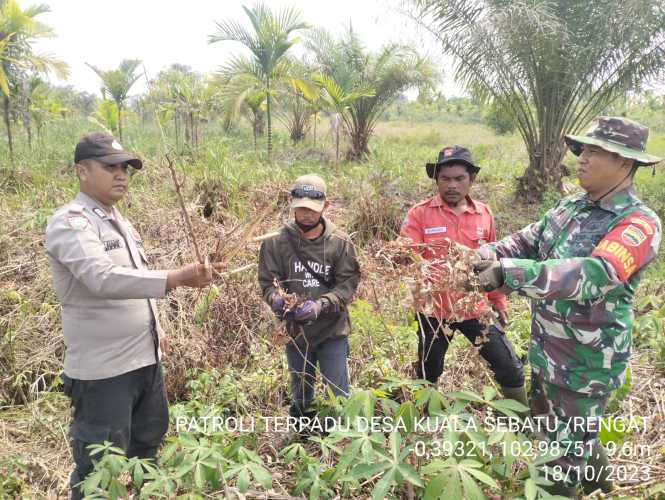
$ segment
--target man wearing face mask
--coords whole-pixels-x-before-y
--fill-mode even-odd
[[[328,206],[325,182],[317,175],[304,175],[296,180],[291,191],[291,204],[294,220],[286,224],[277,235],[263,242],[260,250],[258,276],[264,299],[271,307],[276,316],[286,322],[292,337],[286,348],[287,359],[291,376],[292,400],[290,414],[294,417],[313,417],[315,413],[308,409],[314,397],[315,371],[317,365],[325,381],[337,395],[348,395],[349,387],[347,367],[348,341],[351,326],[347,307],[359,283],[360,270],[353,245],[348,236],[322,214]],[[274,285],[275,279],[287,293],[296,294],[301,302],[291,311],[285,310],[285,303]]]
[[[532,299],[532,320],[529,358],[532,369],[531,414],[548,419],[547,440],[567,452],[551,464],[561,472],[549,491],[571,497],[576,495],[576,487],[580,480],[587,494],[599,487],[608,493],[612,488],[612,471],[605,453],[597,438],[599,419],[603,416],[610,394],[624,383],[631,352],[634,295],[644,269],[657,255],[662,231],[660,218],[638,198],[632,181],[639,166],[656,165],[661,159],[645,152],[649,129],[623,117],[598,117],[585,135],[566,135],[565,141],[572,153],[579,157],[577,175],[584,192],[563,199],[540,220],[501,240],[482,247],[478,253],[485,260],[478,265],[479,280],[484,289],[518,293]],[[582,422],[583,426],[573,426],[569,422]]]
[[[445,258],[450,240],[474,249],[487,242],[495,241],[496,235],[493,217],[487,205],[469,196],[470,189],[480,169],[474,162],[468,149],[460,146],[452,146],[441,149],[436,163],[427,163],[426,168],[427,175],[436,181],[437,194],[417,204],[409,211],[399,234],[424,247],[419,250],[426,259]],[[486,311],[482,305],[464,313],[454,310],[453,305],[463,298],[464,293],[447,292],[435,294],[432,298],[433,310],[418,310],[418,354],[417,375],[435,384],[443,372],[444,360],[450,341],[444,330],[448,329],[461,332],[474,344],[479,336],[486,334],[488,341],[482,345],[479,353],[488,362],[505,397],[527,404],[522,362],[516,356],[512,345],[503,332],[503,327],[507,324],[506,299],[503,294],[495,292],[488,294],[488,300],[498,319],[498,323],[488,328],[477,319]]]

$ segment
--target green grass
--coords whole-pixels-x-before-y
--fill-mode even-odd
[[[178,166],[185,179],[186,201],[202,203],[203,195],[214,197],[231,220],[224,228],[209,220],[198,224],[207,232],[226,231],[238,221],[251,221],[260,205],[284,194],[295,177],[307,173],[319,173],[329,184],[335,222],[344,227],[377,221],[388,226],[398,224],[410,205],[434,193],[434,183],[425,175],[424,163],[434,160],[442,146],[456,144],[469,147],[482,170],[473,189],[474,196],[489,203],[496,216],[499,238],[534,221],[558,200],[559,194],[551,191],[540,205],[527,206],[514,199],[515,180],[528,164],[519,135],[498,136],[485,126],[456,120],[449,123],[380,122],[370,146],[373,154],[364,162],[335,165],[333,145],[324,125],[320,126],[319,148],[313,149],[310,139],[294,148],[281,128],[276,130],[273,165],[267,162],[264,140],[254,152],[250,132],[244,127],[226,134],[216,124],[204,129],[197,153],[178,155]],[[9,258],[28,263],[44,255],[40,245],[47,218],[56,207],[70,200],[78,189],[72,166],[73,147],[82,134],[96,129],[92,123],[82,120],[63,122],[48,130],[42,142],[29,149],[20,131],[17,135],[17,168],[0,190],[0,269]],[[201,411],[208,406],[235,405],[245,411],[284,414],[288,375],[281,352],[268,342],[271,327],[265,317],[246,331],[223,322],[227,310],[217,303],[210,315],[223,326],[211,333],[205,326],[179,329],[187,310],[166,313],[186,346],[203,338],[225,350],[240,336],[246,342],[230,364],[214,367],[219,371],[191,370],[180,383],[188,386],[192,397],[178,402],[174,411]],[[377,281],[373,290],[368,286],[352,309],[355,329],[351,339],[350,369],[356,389],[375,389],[384,377],[404,377],[411,360],[415,359],[415,328],[410,310],[401,303],[405,289],[392,289]],[[121,205],[142,232],[153,225],[159,230],[149,243],[163,253],[188,254],[187,241],[172,241],[183,234],[172,182],[158,154],[163,150],[158,129],[129,120],[124,145],[145,159],[145,168],[131,177],[131,202]],[[31,327],[60,337],[54,296],[48,282],[48,271],[42,263],[35,274],[8,279],[0,277],[0,311],[12,319],[0,321],[0,351],[16,347],[16,342],[36,342],[30,337]],[[647,362],[656,363],[661,340],[652,330],[659,323],[665,279],[665,261],[662,247],[655,262],[645,271],[637,302],[653,296],[655,305],[645,305],[641,315],[651,315],[643,333],[637,332],[636,343],[645,348]],[[468,360],[468,343],[458,335],[448,353],[443,383],[446,389],[480,391],[492,382],[485,369],[455,363],[460,359]],[[56,414],[64,427],[69,420],[61,400],[53,409],[51,392],[29,392],[36,398],[25,406],[13,406],[2,415],[21,428],[40,429],[40,423]],[[524,299],[510,298],[511,323],[506,331],[521,356],[528,349],[530,321],[529,307]],[[652,178],[650,169],[641,169],[635,180],[645,202],[665,218],[665,169]],[[56,432],[43,442],[34,434],[26,444],[14,439],[7,449],[17,448],[39,455],[42,445],[61,454],[49,463],[69,464],[65,439]],[[6,481],[8,487],[45,494],[43,483],[30,483],[21,475],[21,484]],[[649,151],[665,156],[665,132],[651,134]],[[258,301],[253,276],[231,290],[243,289],[258,310]],[[3,470],[21,469],[20,464],[0,461],[0,484]],[[63,488],[66,471],[59,470],[55,480]],[[250,261],[257,257],[253,246],[243,256]],[[28,379],[40,375],[38,369],[20,374]],[[361,217],[364,207],[369,207],[375,217]],[[0,140],[0,158],[8,157],[4,143]],[[285,215],[284,211],[272,221],[274,230]],[[194,294],[182,303],[196,305]],[[564,162],[573,167],[575,158],[569,155]],[[507,495],[518,495],[514,483]],[[462,373],[463,377],[445,377],[452,373]]]

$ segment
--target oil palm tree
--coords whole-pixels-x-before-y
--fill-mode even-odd
[[[349,103],[342,116],[351,140],[350,148],[347,154],[348,159],[361,159],[369,154],[369,140],[372,135],[377,121],[389,106],[406,91],[412,88],[431,88],[439,78],[432,64],[409,47],[393,44],[386,46],[377,53],[369,52],[362,44],[351,26],[340,40],[335,40],[326,30],[319,30],[308,38],[307,47],[313,52],[322,74],[329,75],[344,94],[352,94],[360,89],[367,94],[360,96]]]
[[[474,95],[495,102],[510,114],[521,136],[530,161],[518,185],[518,193],[523,200],[538,201],[549,186],[561,186],[561,162],[566,151],[563,139],[565,133],[575,133],[628,91],[638,89],[665,74],[665,3],[661,0],[518,0],[508,2],[488,0],[411,0],[413,16],[436,36],[445,52],[455,59],[455,79]]]
[[[209,43],[214,43],[222,41],[235,41],[241,43],[251,51],[251,61],[241,58],[235,58],[226,70],[240,74],[244,71],[249,69],[252,76],[257,75],[263,87],[266,97],[267,139],[267,151],[269,162],[272,158],[272,121],[271,112],[274,84],[285,72],[284,56],[298,40],[290,36],[295,32],[308,28],[307,24],[301,21],[299,10],[288,8],[275,12],[265,5],[260,3],[251,8],[243,7],[252,25],[252,31],[248,31],[244,26],[232,20],[217,22],[217,32],[209,36]]]
[[[102,96],[106,99],[108,95],[115,102],[118,109],[118,131],[121,142],[123,138],[122,119],[122,114],[131,88],[141,76],[137,71],[141,61],[133,59],[122,60],[118,68],[110,70],[103,70],[91,64],[85,63],[102,79],[102,86],[101,90]]]
[[[311,127],[314,114],[318,110],[317,106],[320,102],[320,93],[311,78],[312,69],[307,63],[290,57],[289,72],[279,86],[279,106],[276,113],[278,118],[288,130],[290,137],[294,145],[304,139]]]
[[[374,96],[372,89],[359,89],[347,94],[335,81],[331,76],[322,74],[314,74],[311,79],[321,88],[320,97],[327,106],[329,110],[335,113],[333,121],[335,132],[336,154],[336,165],[339,166],[339,149],[341,126],[344,124],[348,132],[353,126],[352,116],[348,110],[355,102],[362,98],[370,98]]]
[[[240,117],[244,117],[251,123],[254,142],[254,149],[256,150],[258,137],[264,133],[264,127],[266,119],[267,99],[267,94],[262,77],[262,70],[254,58],[249,58],[241,55],[233,58],[217,75],[217,83],[220,89],[223,113],[223,123],[227,129],[237,122]],[[279,81],[288,70],[283,60],[278,67]]]
[[[11,163],[14,165],[14,146],[11,126],[12,98],[23,86],[21,81],[37,74],[43,74],[52,71],[61,77],[65,77],[68,72],[67,64],[48,54],[38,54],[33,51],[32,45],[36,40],[55,36],[51,28],[34,18],[50,11],[49,6],[41,5],[28,7],[23,11],[16,0],[0,0],[0,92],[3,97],[3,109]]]

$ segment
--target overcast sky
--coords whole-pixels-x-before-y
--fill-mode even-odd
[[[215,20],[234,19],[249,25],[241,5],[254,5],[254,1],[229,0],[190,0],[185,2],[169,0],[37,0],[33,1],[19,0],[22,7],[40,3],[48,4],[52,11],[37,18],[55,29],[56,37],[39,43],[36,47],[37,51],[50,53],[67,63],[71,69],[67,82],[77,89],[99,94],[100,82],[94,72],[84,64],[88,62],[103,69],[115,68],[122,59],[136,58],[143,60],[149,77],[173,63],[186,64],[198,71],[206,73],[216,70],[232,53],[242,51],[242,46],[234,42],[207,43],[208,36],[216,31]],[[311,25],[324,27],[336,34],[341,33],[350,22],[368,48],[375,50],[389,42],[410,43],[444,67],[448,65],[431,37],[398,11],[399,0],[270,0],[265,2],[274,9],[290,6],[300,9],[303,19]],[[463,94],[452,81],[449,69],[442,86],[448,96]],[[134,88],[134,93],[145,91],[145,83],[142,78]]]

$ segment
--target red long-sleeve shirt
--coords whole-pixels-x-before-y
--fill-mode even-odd
[[[430,243],[435,244],[445,239],[449,239],[473,249],[479,248],[483,244],[496,241],[496,234],[493,217],[487,205],[467,196],[467,208],[462,214],[456,214],[438,194],[417,204],[409,210],[400,232],[401,236],[410,238],[416,243]],[[451,318],[450,304],[454,304],[464,293],[436,293],[433,298],[435,317],[446,320]],[[487,294],[494,310],[506,310],[507,302],[505,295],[494,291]],[[445,245],[433,247],[424,251],[423,256],[429,260],[445,257]],[[464,316],[464,320],[480,317],[484,311],[482,307],[478,307],[475,311]]]

